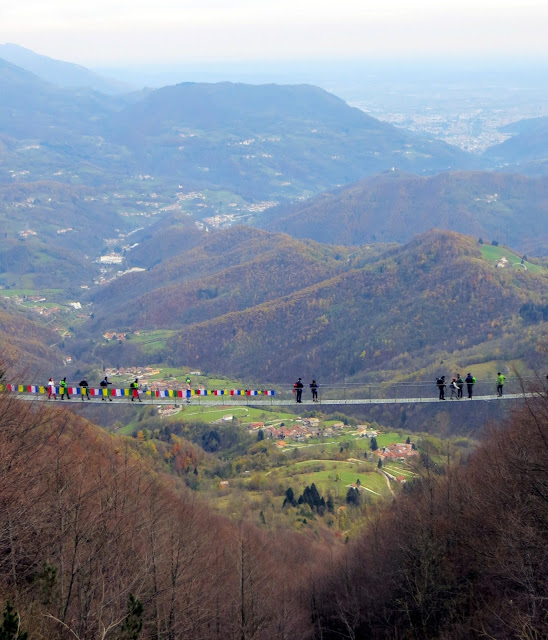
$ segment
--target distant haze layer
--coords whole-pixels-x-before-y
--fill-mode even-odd
[[[420,0],[411,5],[404,0],[389,0],[364,3],[357,0],[341,0],[337,3],[320,0],[284,0],[274,3],[263,0],[233,0],[229,5],[218,0],[184,0],[176,5],[168,0],[159,0],[154,3],[124,0],[114,3],[101,0],[71,3],[55,0],[45,3],[35,0],[22,0],[3,12],[3,30],[10,40],[48,55],[88,65],[117,61],[154,61],[316,58],[374,56],[381,59],[386,56],[409,57],[409,53],[436,56],[447,54],[476,56],[493,55],[545,57],[548,50],[545,34],[548,21],[548,6],[544,2],[501,0],[495,4],[468,0],[440,2]]]

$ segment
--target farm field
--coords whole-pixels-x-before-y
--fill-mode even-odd
[[[494,263],[502,259],[503,257],[507,259],[511,267],[525,269],[533,273],[545,273],[546,271],[544,267],[525,261],[521,265],[522,257],[513,251],[505,247],[483,244],[480,249],[481,251],[482,257],[490,262]]]
[[[374,469],[376,465],[352,461],[310,460],[293,464],[283,468],[284,481],[294,489],[295,493],[299,493],[314,482],[321,494],[331,493],[340,497],[346,494],[348,485],[355,484],[359,478],[361,486],[368,490],[372,495],[383,496],[388,496],[389,492],[386,485],[386,480]],[[276,474],[280,479],[282,474]]]

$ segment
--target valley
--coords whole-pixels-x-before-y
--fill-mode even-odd
[[[428,109],[429,95],[412,95],[407,84],[384,105],[349,102],[315,85],[199,81],[132,90],[77,66],[0,45],[0,89],[0,560],[1,638],[17,619],[11,639],[102,640],[333,640],[338,639],[457,640],[474,634],[503,640],[540,638],[546,630],[546,360],[548,340],[548,190],[545,116],[514,123],[517,112],[532,115],[516,92],[508,91],[500,114],[488,86]],[[438,396],[444,380],[473,375],[462,399]],[[48,379],[67,385],[73,398],[46,397]],[[481,96],[481,105],[472,113],[466,101]]]

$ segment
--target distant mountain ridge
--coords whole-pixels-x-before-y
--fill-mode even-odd
[[[477,159],[445,143],[407,132],[377,120],[321,89],[307,85],[247,85],[224,82],[215,84],[185,83],[157,90],[111,117],[111,136],[117,143],[129,147],[147,171],[222,187],[237,185],[238,192],[247,196],[288,198],[301,193],[312,193],[396,166],[404,170],[431,173],[458,166],[463,168],[475,166]]]
[[[529,175],[548,175],[548,116],[536,118],[519,121],[506,126],[503,131],[513,134],[511,138],[499,144],[488,148],[483,155],[486,158],[500,166]]]
[[[8,163],[0,167],[0,180],[12,181],[14,176],[7,174],[7,166],[20,167],[30,173],[29,181],[49,179],[58,167],[85,184],[134,182],[136,174],[148,174],[172,195],[179,183],[188,189],[213,189],[233,193],[251,202],[291,200],[316,193],[395,166],[403,170],[429,174],[455,167],[468,168],[477,165],[478,159],[454,147],[380,122],[325,91],[309,85],[296,86],[186,83],[129,96],[107,96],[88,89],[62,89],[6,61],[0,60],[0,85],[4,98],[0,107],[0,137],[6,145]],[[35,149],[29,166],[28,148]]]
[[[408,242],[415,233],[422,233],[433,227],[481,237],[488,242],[495,240],[532,255],[548,255],[548,176],[530,178],[514,174],[479,172],[453,172],[424,177],[390,171],[315,197],[305,202],[266,211],[258,221],[259,226],[275,231],[288,233],[298,238],[309,238],[319,242],[330,242],[347,245],[389,241]]]
[[[80,65],[59,60],[35,53],[31,50],[12,43],[0,44],[0,58],[29,71],[48,82],[64,88],[87,88],[107,94],[117,94],[126,93],[132,90],[131,86],[116,80],[101,76]]]

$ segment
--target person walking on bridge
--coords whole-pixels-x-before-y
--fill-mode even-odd
[[[302,393],[304,386],[300,377],[298,380],[294,385],[294,389],[296,394],[296,402],[301,404],[302,400]]]
[[[50,378],[47,385],[48,389],[48,401],[53,396],[54,399],[57,399],[56,392],[56,387],[52,377]]]
[[[139,402],[143,402],[139,396],[139,385],[138,380],[136,377],[135,381],[130,384],[131,393],[132,393],[131,401],[134,401],[135,398],[137,398]]]
[[[315,379],[314,378],[311,384],[309,385],[312,393],[312,397],[314,403],[318,400],[318,390],[319,386]]]
[[[502,397],[503,393],[503,386],[506,378],[505,377],[501,372],[497,372],[497,393],[498,397]]]
[[[63,400],[66,393],[67,399],[71,399],[68,390],[68,385],[66,381],[66,377],[64,377],[60,383],[59,383],[61,395],[61,400]]]
[[[86,378],[85,377],[80,381],[79,386],[81,387],[82,401],[84,401],[86,397],[90,401],[89,386]]]
[[[186,403],[190,403],[191,393],[191,380],[189,376],[187,376],[186,381]]]
[[[470,399],[472,399],[473,393],[473,386],[476,382],[476,378],[469,372],[466,377],[465,381],[467,385],[468,397]]]
[[[100,387],[103,389],[107,389],[107,393],[108,391],[108,386],[113,384],[109,382],[107,376],[105,376],[103,380],[100,383]],[[105,402],[105,397],[103,394],[101,400]],[[112,399],[109,395],[109,401],[112,401]]]

